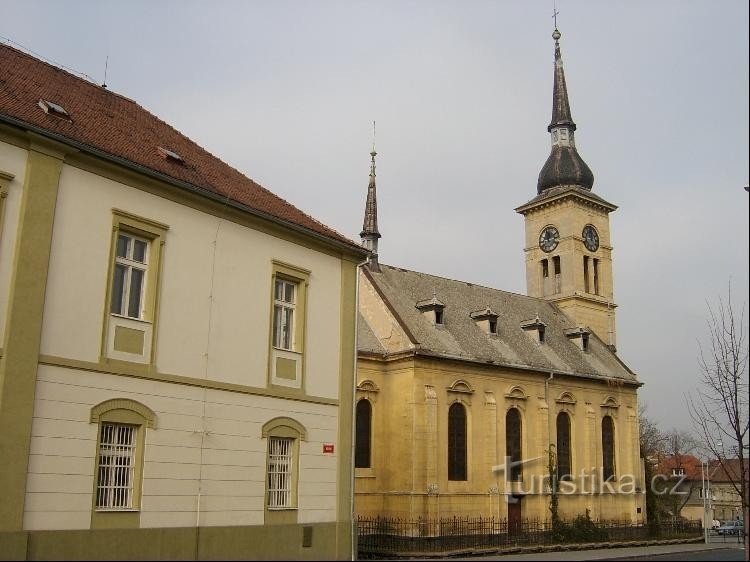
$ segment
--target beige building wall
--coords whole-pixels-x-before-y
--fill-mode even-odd
[[[0,342],[4,341],[10,283],[12,271],[22,187],[24,183],[27,154],[26,150],[0,141],[0,172],[14,176],[12,180],[7,182],[7,195],[0,200]],[[0,182],[4,181],[0,177]]]
[[[89,422],[91,407],[113,397],[133,399],[151,408],[156,413],[156,429],[147,429],[140,520],[140,527],[263,525],[266,464],[266,440],[261,438],[261,428],[266,422],[282,414],[299,421],[308,431],[307,440],[301,443],[299,459],[299,499],[298,522],[303,523],[336,521],[336,455],[322,455],[322,443],[335,443],[337,439],[338,415],[336,406],[298,402],[293,403],[277,398],[222,391],[43,365],[39,367],[33,425],[24,524],[26,530],[59,529],[88,529],[91,524],[98,424]]]
[[[454,361],[411,357],[392,361],[361,357],[358,366],[358,384],[372,380],[378,391],[357,390],[357,399],[370,399],[373,408],[372,435],[373,464],[371,469],[358,469],[355,485],[357,514],[365,516],[384,515],[409,518],[462,515],[507,517],[506,494],[523,493],[522,518],[543,519],[549,518],[549,496],[541,482],[546,477],[549,442],[556,443],[556,417],[561,410],[570,414],[572,471],[578,476],[585,471],[584,486],[579,494],[560,495],[560,515],[572,518],[588,509],[593,518],[639,521],[645,519],[645,500],[639,457],[636,392],[634,388],[572,378],[554,378],[545,386],[547,375],[488,368]],[[457,400],[467,407],[468,481],[449,481],[447,470],[447,443],[448,409]],[[505,463],[505,416],[510,407],[517,407],[522,413],[522,446],[524,459],[541,458],[523,468],[523,483],[506,482],[503,474],[493,472],[493,466]],[[616,485],[622,485],[625,493],[592,493],[592,481],[601,482],[599,469],[602,465],[601,422],[604,415],[611,415],[615,423],[615,457]]]
[[[339,333],[341,274],[340,259],[220,218],[66,164],[62,169],[55,218],[41,347],[42,355],[97,362],[100,356],[109,262],[113,207],[169,226],[163,251],[158,331],[156,335],[155,362],[158,372],[265,388],[267,383],[270,322],[272,260],[279,260],[310,271],[307,324],[316,328],[306,331],[304,384],[306,393],[331,399],[338,395]]]
[[[63,164],[58,188],[41,337],[23,521],[24,531],[91,528],[98,424],[90,422],[92,407],[111,398],[131,398],[156,412],[156,427],[146,429],[140,527],[167,527],[264,525],[267,439],[261,437],[261,427],[272,418],[287,416],[302,424],[308,433],[299,450],[297,507],[293,523],[304,524],[341,521],[348,472],[341,469],[349,463],[348,435],[342,436],[339,415],[344,337],[341,324],[350,320],[342,315],[345,269],[353,266],[334,254],[250,228],[69,164]],[[101,355],[113,221],[113,208],[168,225],[159,277],[160,294],[153,366],[109,367]],[[292,396],[268,383],[273,259],[310,272],[306,298],[303,388]],[[27,151],[0,143],[0,171],[16,174],[10,186],[0,251],[0,306],[6,306],[12,237]],[[323,453],[323,443],[335,444],[335,453]]]

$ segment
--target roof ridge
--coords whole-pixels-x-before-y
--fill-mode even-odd
[[[381,263],[380,265],[390,268],[409,272],[454,282],[458,283],[462,283],[482,288],[529,299],[535,301],[543,302],[546,304],[553,304],[545,299],[528,295],[525,294],[492,287],[478,283],[452,278],[444,276],[431,274],[418,271]]]
[[[4,47],[28,58],[41,63],[57,71],[62,72],[96,90],[102,92],[116,96],[129,102],[140,106],[135,100],[108,88],[100,85],[93,81],[92,77],[85,78],[82,76],[89,76],[84,73],[76,74],[64,67],[42,58],[39,58],[30,53],[12,46],[8,43],[0,42],[0,47]]]

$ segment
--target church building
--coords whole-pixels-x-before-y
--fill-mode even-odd
[[[553,488],[559,500],[559,516],[569,519],[588,511],[593,519],[640,521],[644,520],[644,487],[639,450],[637,376],[617,357],[609,213],[618,208],[593,192],[594,176],[574,146],[576,126],[571,116],[559,44],[560,32],[554,29],[555,48],[551,152],[539,175],[536,196],[514,210],[524,216],[527,295],[523,295],[387,265],[379,262],[374,148],[361,239],[372,255],[360,273],[355,465],[355,510],[358,515],[403,517],[492,516],[517,522],[523,519],[548,519]]]

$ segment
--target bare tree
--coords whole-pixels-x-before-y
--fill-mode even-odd
[[[750,419],[748,411],[750,407],[750,396],[747,376],[748,356],[747,330],[744,303],[738,314],[732,306],[731,285],[726,302],[720,297],[717,306],[708,305],[708,319],[709,343],[706,349],[699,345],[700,352],[699,361],[701,376],[700,386],[693,395],[688,398],[688,407],[697,435],[708,454],[717,460],[741,499],[744,523],[745,560],[748,560],[748,521],[749,517],[748,506],[749,495],[748,476],[748,463]]]
[[[660,505],[659,498],[653,485],[653,479],[657,472],[665,441],[664,435],[655,422],[647,416],[645,405],[639,404],[639,433],[640,455],[644,463],[644,469],[646,500],[646,514],[649,525],[658,528],[662,510]]]

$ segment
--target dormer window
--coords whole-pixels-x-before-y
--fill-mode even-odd
[[[684,476],[685,472],[684,468],[673,468],[672,471],[672,476],[675,477]]]
[[[538,314],[534,319],[523,321],[521,324],[521,328],[541,345],[545,342],[545,333],[546,325],[540,320]]]
[[[183,163],[184,159],[177,153],[171,150],[161,147],[157,147],[160,154],[163,158],[169,160],[179,163]]]
[[[442,325],[444,324],[443,319],[443,310],[440,308],[436,308],[434,312],[435,324],[438,325]]]
[[[589,349],[589,342],[590,332],[588,328],[583,327],[568,328],[564,332],[567,338],[577,345],[582,351],[587,352]]]
[[[482,330],[491,335],[497,335],[497,324],[498,314],[493,311],[488,305],[487,307],[470,313],[470,316]]]
[[[425,317],[435,326],[444,326],[444,312],[445,304],[437,299],[436,295],[433,291],[433,297],[430,299],[423,300],[416,303],[415,307],[422,312]]]
[[[39,99],[38,104],[41,109],[46,113],[53,116],[65,119],[70,120],[70,117],[67,111],[60,105],[49,100]]]

